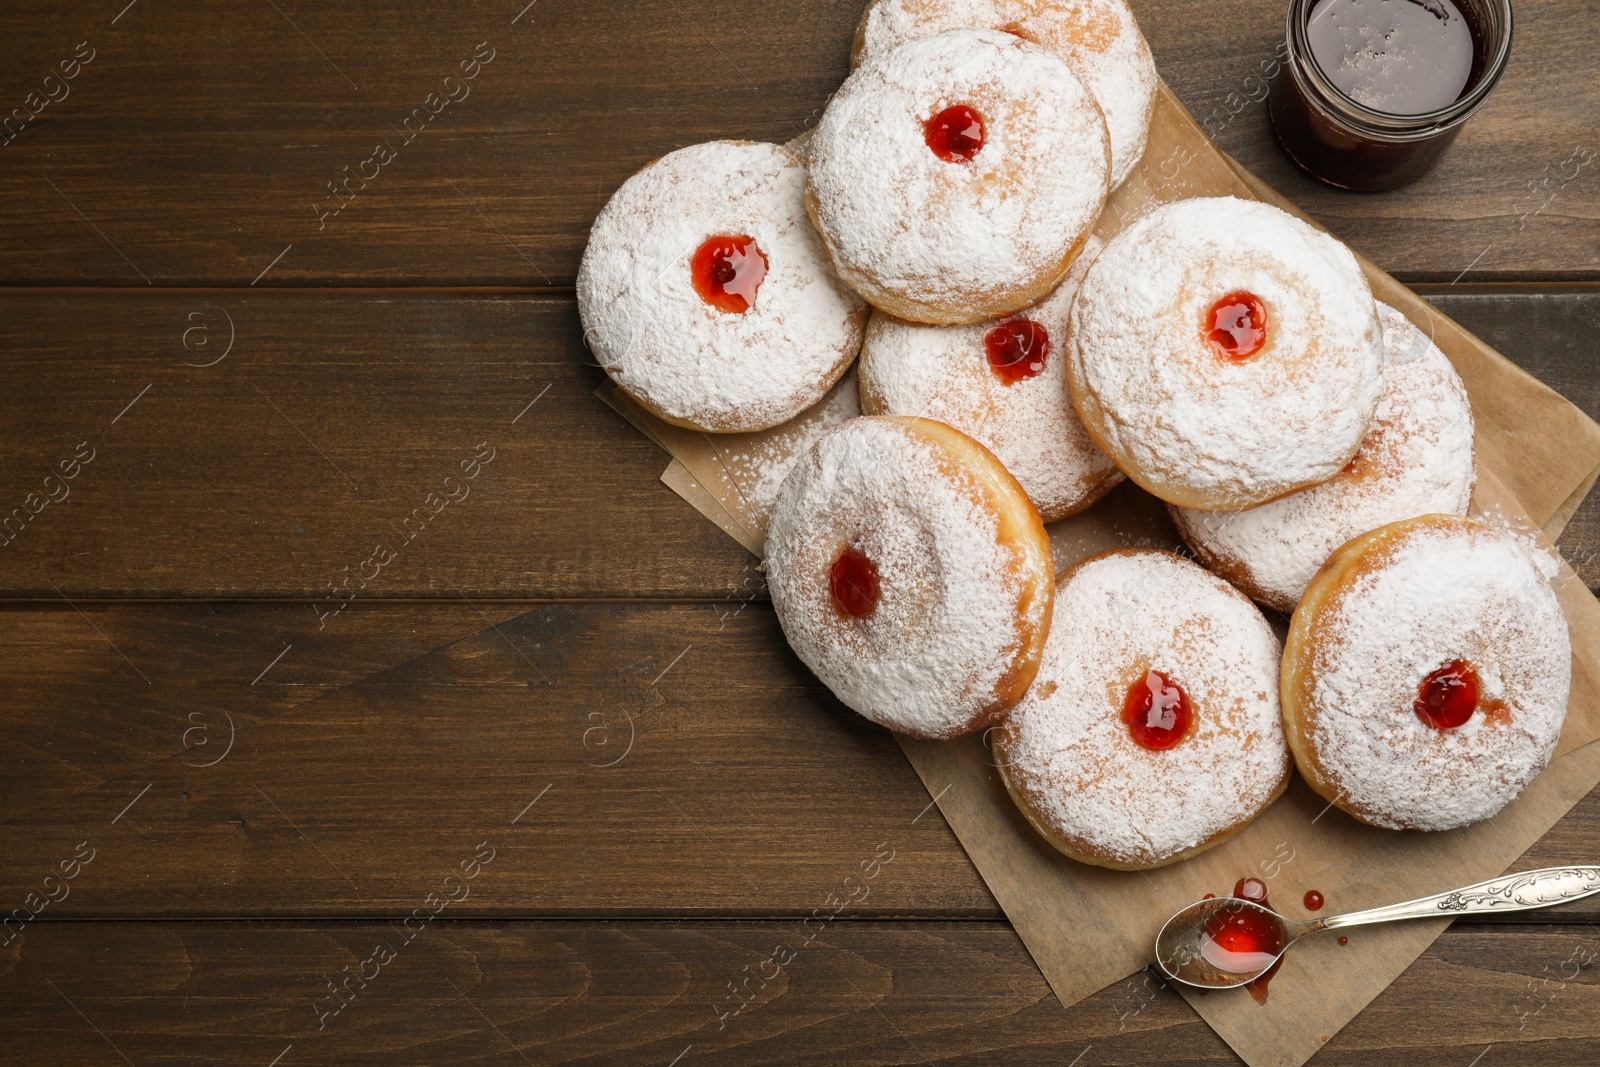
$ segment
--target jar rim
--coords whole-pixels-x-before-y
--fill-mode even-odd
[[[1286,17],[1286,37],[1291,69],[1296,77],[1311,82],[1320,100],[1338,107],[1343,119],[1360,123],[1369,132],[1405,140],[1432,135],[1461,124],[1479,108],[1496,86],[1508,63],[1513,37],[1512,6],[1510,0],[1483,0],[1500,18],[1504,28],[1494,50],[1486,59],[1484,71],[1474,86],[1452,103],[1431,111],[1405,115],[1377,110],[1360,103],[1338,88],[1322,70],[1309,46],[1307,31],[1311,9],[1318,0],[1291,0]]]

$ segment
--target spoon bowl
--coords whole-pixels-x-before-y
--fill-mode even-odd
[[[1178,911],[1163,925],[1156,939],[1156,964],[1167,977],[1185,984],[1214,990],[1245,986],[1273,968],[1291,945],[1304,936],[1329,929],[1407,919],[1529,910],[1600,894],[1600,866],[1575,866],[1520,872],[1437,895],[1353,913],[1306,921],[1290,920],[1257,903],[1236,897],[1215,897],[1199,901]]]
[[[1192,986],[1213,989],[1235,988],[1246,985],[1271,969],[1295,939],[1322,928],[1322,921],[1296,923],[1255,902],[1235,897],[1216,897],[1196,902],[1176,913],[1163,926],[1156,940],[1156,963],[1168,977]]]

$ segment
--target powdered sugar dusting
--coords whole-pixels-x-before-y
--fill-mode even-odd
[[[868,61],[851,74],[829,104],[809,145],[812,214],[843,277],[877,304],[902,301],[915,307],[895,309],[927,321],[965,321],[1013,310],[1056,282],[1101,209],[1109,182],[1109,144],[1102,116],[1081,82],[1058,56],[1009,34],[986,30],[960,30],[915,40]],[[985,123],[985,145],[969,163],[949,163],[936,156],[923,139],[926,120],[954,104],[976,108]]]
[[[1290,759],[1278,709],[1279,642],[1259,611],[1241,594],[1197,565],[1166,553],[1129,549],[1089,559],[1064,577],[1056,592],[1051,632],[1036,681],[996,737],[1007,776],[1045,826],[1075,848],[1127,865],[1150,866],[1202,844],[1260,813],[1286,780]],[[1150,751],[1135,743],[1121,713],[1128,687],[1154,668],[1186,690],[1194,716],[1190,734],[1169,750]]]
[[[1496,527],[1519,544],[1547,580],[1553,582],[1562,575],[1563,559],[1560,553],[1546,541],[1543,531],[1520,509],[1509,510],[1499,501],[1488,504],[1476,501],[1470,513],[1472,518]],[[1579,581],[1574,573],[1564,580]]]
[[[1087,507],[1124,479],[1122,474],[1091,441],[1070,401],[1063,349],[1071,300],[1082,270],[1076,265],[1072,275],[1046,299],[1018,314],[1045,328],[1050,344],[1042,372],[1008,385],[989,365],[984,339],[995,323],[948,326],[913,324],[876,311],[870,319],[859,367],[863,408],[870,414],[924,416],[950,424],[988,447],[1020,482],[1047,523]]]
[[[1552,589],[1524,548],[1505,532],[1467,519],[1412,524],[1404,533],[1380,542],[1372,565],[1326,602],[1314,621],[1308,665],[1313,681],[1306,726],[1324,773],[1349,806],[1371,822],[1387,827],[1445,830],[1490,817],[1517,795],[1550,760],[1564,722],[1570,681],[1571,649],[1566,620]],[[1424,724],[1413,710],[1421,683],[1431,672],[1456,659],[1471,663],[1481,680],[1480,709],[1461,727],[1442,731]]]
[[[881,725],[927,737],[948,737],[967,731],[994,700],[996,687],[1024,650],[1018,618],[1023,589],[1016,552],[999,542],[999,521],[971,474],[953,467],[943,450],[895,420],[860,417],[821,439],[786,477],[770,521],[766,545],[769,588],[783,630],[795,652],[845,704]],[[828,575],[834,559],[852,546],[877,565],[882,595],[875,612],[863,619],[846,618],[832,603]],[[1042,624],[1043,604],[1036,604],[1032,625]]]
[[[1235,578],[1245,591],[1286,614],[1292,611],[1319,567],[1337,547],[1359,534],[1407,517],[1438,513],[1466,515],[1476,477],[1473,419],[1466,391],[1447,356],[1396,309],[1379,304],[1385,343],[1382,393],[1367,434],[1353,463],[1320,485],[1243,512],[1221,513],[1170,507],[1178,530],[1206,563]]]
[[[763,531],[783,480],[814,442],[836,427],[861,414],[855,380],[847,375],[824,399],[801,416],[759,437],[748,439],[723,437],[711,439],[727,494],[743,505],[743,516]]]
[[[722,141],[681,148],[649,165],[625,182],[595,220],[578,275],[577,292],[586,338],[600,363],[620,386],[658,414],[715,432],[759,430],[786,421],[816,402],[845,371],[858,350],[868,308],[836,275],[804,208],[805,166],[781,145]],[[752,236],[769,263],[753,306],[744,313],[726,313],[708,305],[693,288],[690,259],[708,236]]]
[[[1109,132],[1112,156],[1111,184],[1119,185],[1143,155],[1157,80],[1153,59],[1131,11],[1123,0],[878,0],[867,9],[857,37],[858,60],[878,55],[908,40],[960,28],[984,28],[1017,32],[1057,54],[1073,69],[1101,107]]]
[[[1070,334],[1074,400],[1117,464],[1155,495],[1193,505],[1183,494],[1201,494],[1217,508],[1243,508],[1328,479],[1343,466],[1363,438],[1381,388],[1381,336],[1372,295],[1352,254],[1341,243],[1270,205],[1225,197],[1181,201],[1158,208],[1113,239],[1089,269],[1074,304]],[[1202,328],[1216,299],[1240,289],[1254,294],[1267,305],[1267,342],[1260,352],[1241,363],[1224,358],[1207,342]]]

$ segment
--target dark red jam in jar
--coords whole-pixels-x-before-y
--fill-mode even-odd
[[[1042,372],[1051,349],[1047,328],[1027,318],[1015,318],[994,326],[985,334],[984,343],[988,362],[994,373],[1008,386]]]
[[[1509,59],[1512,34],[1511,0],[1291,0],[1288,13],[1286,57],[1268,95],[1272,125],[1284,149],[1305,170],[1332,185],[1365,192],[1392,188],[1413,181],[1429,170],[1492,91]]]
[[[1184,737],[1188,729],[1192,715],[1187,695],[1179,685],[1155,670],[1150,670],[1130,687],[1124,703],[1123,717],[1136,743],[1147,749],[1158,751],[1173,747]]]
[[[755,304],[758,291],[768,269],[766,257],[753,238],[746,236],[715,236],[706,240],[695,253],[691,261],[692,281],[697,292],[706,303],[724,312],[742,313]]]
[[[983,147],[985,136],[984,122],[978,112],[965,104],[944,108],[925,123],[925,142],[935,155],[946,162],[963,163],[971,161]]]
[[[865,618],[875,611],[881,596],[880,578],[877,566],[864,554],[854,547],[845,550],[835,561],[830,569],[830,592],[836,606],[842,614],[855,618]]]

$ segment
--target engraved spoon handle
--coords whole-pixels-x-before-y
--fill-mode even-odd
[[[1600,892],[1600,866],[1570,866],[1529,871],[1506,875],[1449,892],[1377,908],[1331,917],[1322,921],[1321,930],[1405,919],[1530,910],[1578,899]]]

